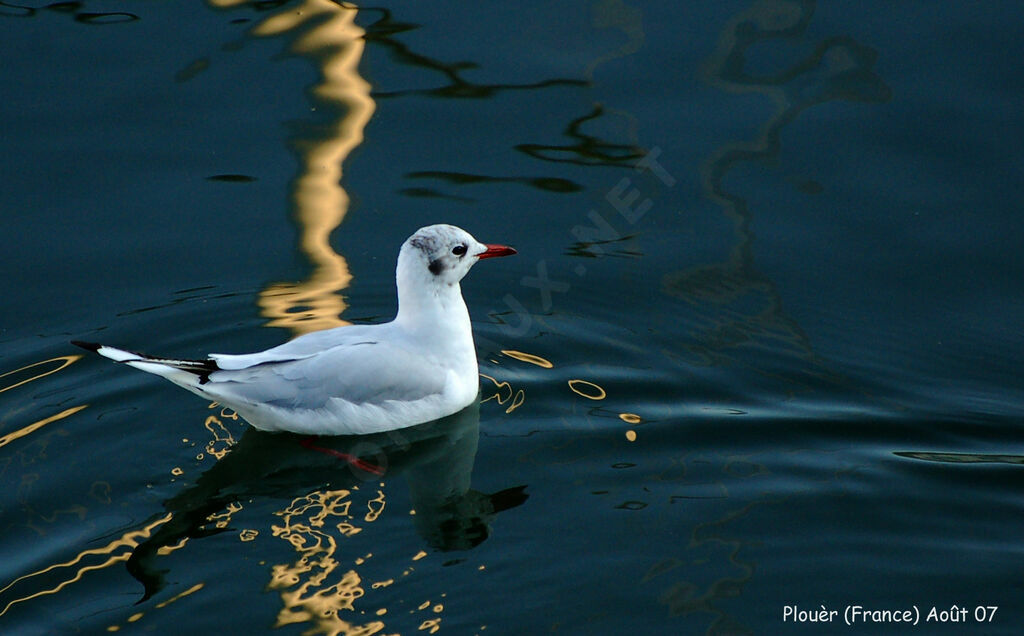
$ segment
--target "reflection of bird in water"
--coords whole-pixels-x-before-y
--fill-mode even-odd
[[[401,247],[396,274],[399,304],[397,318],[385,324],[340,327],[307,334],[263,352],[243,355],[211,354],[207,360],[195,361],[156,358],[97,344],[74,342],[111,359],[163,377],[195,394],[231,407],[258,429],[332,435],[373,433],[414,425],[452,414],[475,401],[479,391],[478,367],[471,326],[459,283],[479,259],[515,254],[511,247],[481,244],[465,231],[451,225],[435,225],[419,229]]]
[[[216,526],[210,519],[235,503],[263,496],[290,500],[316,491],[350,489],[370,479],[403,474],[409,484],[416,528],[427,544],[440,551],[472,549],[488,537],[488,524],[495,514],[520,505],[528,498],[523,485],[488,495],[469,488],[479,435],[479,401],[454,415],[399,431],[371,435],[310,438],[292,434],[273,434],[249,429],[225,457],[200,476],[194,485],[165,502],[164,508],[172,517],[135,549],[127,563],[128,571],[145,586],[144,601],[163,588],[165,571],[158,567],[158,556],[169,547],[227,530]]]

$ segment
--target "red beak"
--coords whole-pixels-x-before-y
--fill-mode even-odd
[[[486,244],[486,251],[478,255],[479,259],[507,256],[517,254],[516,250],[508,246],[490,244]]]

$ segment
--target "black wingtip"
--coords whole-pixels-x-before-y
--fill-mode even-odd
[[[97,352],[102,345],[95,343],[76,340],[72,340],[71,343],[72,344],[79,347],[93,352]]]

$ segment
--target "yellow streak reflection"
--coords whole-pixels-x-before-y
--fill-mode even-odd
[[[279,591],[284,607],[279,611],[275,627],[296,623],[312,622],[316,627],[305,633],[346,634],[372,634],[383,630],[384,624],[377,620],[357,627],[339,617],[339,611],[354,610],[354,601],[365,594],[361,578],[355,570],[350,569],[344,572],[336,583],[326,584],[331,576],[341,566],[336,558],[337,544],[335,537],[325,530],[328,518],[340,518],[342,523],[351,526],[351,491],[342,489],[333,491],[317,491],[296,499],[284,510],[275,514],[282,518],[282,525],[272,525],[272,534],[289,542],[300,555],[296,563],[273,565],[268,587]]]
[[[511,350],[502,350],[501,353],[509,357],[545,368],[549,369],[553,368],[553,364],[546,359],[532,354]]]
[[[521,389],[515,391],[507,381],[499,381],[488,375],[480,373],[480,376],[489,380],[495,385],[497,392],[481,400],[481,404],[494,399],[498,404],[503,406],[511,400],[511,404],[506,409],[506,413],[510,413],[517,408],[522,405],[525,400],[525,392]],[[507,389],[507,394],[503,394],[503,389]]]
[[[356,7],[327,0],[305,0],[300,6],[290,6],[251,29],[252,36],[263,37],[296,34],[290,50],[317,61],[323,80],[312,90],[316,98],[338,108],[342,114],[316,138],[297,141],[302,168],[293,185],[293,199],[300,228],[299,246],[315,268],[309,279],[298,283],[286,282],[271,284],[260,293],[258,303],[270,326],[289,328],[296,335],[347,324],[339,317],[348,305],[337,292],[348,287],[352,277],[345,259],[330,247],[329,235],[340,225],[350,205],[350,198],[340,183],[343,162],[364,139],[364,130],[375,110],[370,84],[359,75],[358,66],[365,48],[365,30],[355,24]],[[243,0],[210,0],[210,5],[227,8],[243,4]]]
[[[155,609],[162,609],[177,601],[198,591],[204,587],[206,583],[200,582],[174,596],[155,605]],[[145,616],[146,612],[138,612],[131,615],[126,619],[126,623],[136,623]],[[106,632],[117,632],[121,629],[121,625],[111,625],[106,628]]]
[[[80,355],[70,355],[55,358],[30,364],[15,370],[10,371],[0,374],[0,379],[39,366],[53,362],[64,361],[59,366],[11,385],[0,387],[0,393],[23,385],[46,376],[57,372],[65,368],[83,357]]]
[[[488,375],[480,373],[480,376],[492,382],[497,390],[497,392],[480,401],[482,402],[486,402],[492,399],[496,399],[498,403],[503,405],[506,402],[513,396],[513,390],[509,382],[505,381],[499,381]],[[507,389],[508,391],[507,395],[503,395],[503,389]]]
[[[259,536],[259,531],[254,529],[243,529],[239,534],[239,540],[243,542],[249,542],[254,540]]]
[[[138,546],[141,540],[149,538],[154,530],[171,519],[172,514],[167,514],[139,530],[130,531],[103,547],[81,551],[75,558],[68,561],[51,565],[41,570],[19,577],[0,590],[0,595],[20,582],[35,577],[40,576],[56,569],[74,566],[89,556],[110,554],[119,548],[130,548],[127,552],[117,555],[111,556],[105,561],[99,564],[84,566],[78,569],[72,578],[64,580],[55,587],[40,591],[27,596],[15,599],[8,603],[0,613],[1,617],[15,604],[48,595],[55,594],[67,586],[80,580],[86,572],[105,568],[115,563],[126,561],[130,558],[131,550]]]
[[[205,448],[205,452],[219,460],[226,456],[236,441],[230,431],[226,428],[221,420],[215,416],[208,416],[204,422],[204,427],[212,434],[213,439],[206,443]]]
[[[16,431],[0,436],[0,447],[4,446],[10,442],[30,434],[48,424],[70,416],[88,407],[87,404],[69,408],[55,415],[36,422]]]
[[[177,550],[182,549],[186,545],[188,541],[188,537],[185,537],[176,544],[172,545],[168,545],[160,547],[157,551],[157,555],[161,556],[165,556]]]
[[[573,379],[568,381],[569,388],[583,397],[593,400],[601,400],[605,398],[607,394],[603,388],[594,383],[580,379]]]
[[[272,565],[268,589],[279,591],[283,606],[278,613],[275,627],[301,623],[311,624],[303,634],[362,636],[384,632],[386,624],[378,618],[388,613],[387,608],[377,608],[374,613],[376,619],[359,624],[342,619],[342,612],[351,612],[353,616],[368,614],[356,609],[356,602],[366,595],[367,590],[379,590],[394,584],[395,578],[380,580],[365,580],[357,570],[372,558],[372,552],[351,560],[355,567],[346,567],[338,558],[339,541],[350,534],[341,528],[361,530],[355,523],[372,524],[384,512],[386,498],[383,490],[378,490],[373,498],[365,500],[366,512],[360,521],[353,497],[362,493],[358,488],[327,491],[316,491],[294,499],[284,510],[274,513],[281,520],[271,526],[272,535],[288,542],[299,555],[295,562]],[[431,626],[439,626],[443,605],[426,600],[417,611],[431,611]],[[414,562],[427,557],[427,551],[420,551],[410,559]],[[403,571],[403,576],[410,575],[411,567]],[[338,527],[339,533],[332,532],[331,527]]]
[[[156,608],[161,609],[181,599],[198,591],[204,587],[205,583],[200,582],[171,598],[161,602],[156,605]]]
[[[521,389],[516,392],[513,398],[512,402],[505,410],[506,414],[510,413],[516,409],[524,403],[525,399],[525,392]]]
[[[374,522],[385,509],[385,496],[383,491],[378,491],[378,497],[367,502],[368,510],[364,517],[365,522]]]

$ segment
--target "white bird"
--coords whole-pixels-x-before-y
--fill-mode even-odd
[[[479,386],[478,365],[469,316],[459,282],[479,259],[516,254],[510,246],[481,244],[465,231],[452,225],[432,225],[420,229],[401,245],[396,272],[398,311],[393,321],[384,324],[344,326],[307,334],[262,352],[240,355],[214,353],[204,360],[177,360],[149,356],[93,343],[76,341],[72,343],[119,362],[160,376],[200,396],[230,407],[257,429],[319,435],[363,434],[391,430],[423,423],[458,412],[478,398]]]

